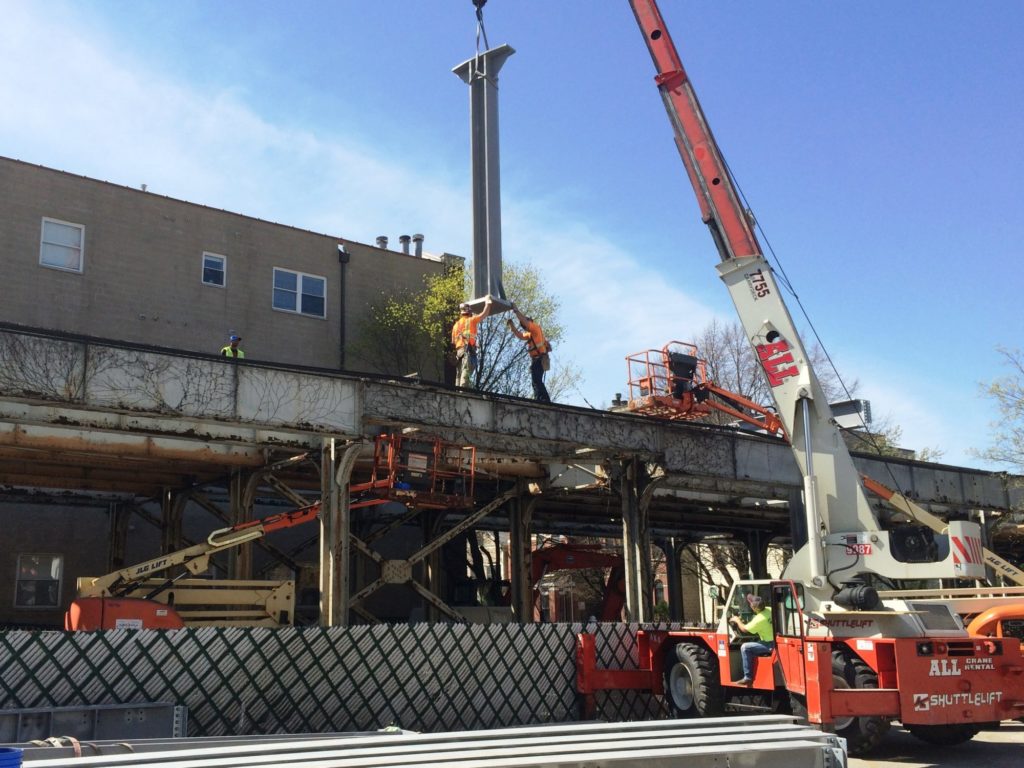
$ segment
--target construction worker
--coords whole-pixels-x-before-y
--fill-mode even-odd
[[[244,351],[239,348],[239,344],[241,340],[240,335],[232,334],[229,339],[229,345],[224,346],[221,350],[221,355],[227,357],[239,359],[243,359],[245,356]]]
[[[526,341],[528,352],[531,358],[531,375],[534,397],[539,402],[550,403],[550,398],[543,380],[544,374],[550,367],[549,354],[551,350],[551,345],[546,339],[540,326],[536,321],[520,312],[513,302],[512,308],[523,330],[517,330],[510,317],[507,321],[508,327],[513,334]]]
[[[765,604],[763,598],[751,593],[746,596],[749,605],[754,615],[749,622],[743,622],[739,616],[732,616],[728,619],[739,631],[746,634],[757,635],[758,640],[742,643],[741,652],[743,676],[736,684],[741,685],[752,685],[754,657],[770,656],[774,649],[774,634],[771,616],[771,611]]]
[[[472,372],[477,368],[477,334],[480,321],[491,313],[492,301],[489,295],[485,300],[483,310],[478,314],[474,315],[469,304],[464,302],[460,304],[460,316],[453,326],[451,334],[452,343],[455,347],[458,369],[456,385],[460,387],[468,387],[472,385]]]

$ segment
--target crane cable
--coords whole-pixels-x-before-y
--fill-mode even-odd
[[[484,51],[488,50],[490,46],[487,37],[483,19],[483,8],[488,0],[472,0],[475,9],[475,13],[477,21],[476,32],[476,53],[478,57],[481,53],[480,46],[480,41],[483,40],[484,44]]]
[[[810,329],[815,341],[824,355],[847,399],[852,400],[852,395],[831,356],[787,274],[780,259],[771,245],[766,232],[757,219],[753,217],[754,228],[760,232],[765,245],[765,250],[775,265],[772,270],[780,277],[779,283],[794,299]],[[858,411],[858,416],[864,431],[865,441],[879,457],[885,458],[884,445],[880,437],[869,429],[862,412]],[[748,200],[731,169],[723,156],[722,161],[746,211],[751,210]],[[884,467],[895,488],[899,489],[900,485],[889,462],[884,462]],[[914,522],[918,522],[911,514],[910,516]]]

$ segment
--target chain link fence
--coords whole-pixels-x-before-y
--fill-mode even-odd
[[[370,730],[393,724],[405,729],[428,732],[571,721],[580,717],[575,682],[575,634],[583,629],[579,624],[485,625],[417,624],[285,629],[205,628],[168,631],[43,632],[13,631],[0,633],[0,708],[48,707],[153,702],[187,705],[190,736]],[[600,666],[636,669],[636,625],[603,624],[586,627],[596,634]],[[647,693],[629,691],[598,694],[598,718],[615,721],[662,717],[662,703]]]

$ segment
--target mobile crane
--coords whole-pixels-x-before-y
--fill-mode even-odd
[[[794,531],[794,553],[780,580],[736,582],[715,630],[649,631],[638,635],[639,670],[597,669],[593,635],[578,635],[577,684],[586,708],[592,708],[597,689],[635,688],[665,695],[675,712],[684,716],[716,716],[731,708],[787,706],[810,721],[830,726],[848,740],[850,754],[864,753],[875,746],[895,719],[916,736],[932,744],[947,745],[969,740],[982,726],[1024,715],[1024,660],[1016,638],[971,635],[949,601],[919,599],[895,590],[879,597],[872,580],[985,579],[986,569],[978,524],[951,520],[940,535],[928,526],[903,526],[900,532],[883,530],[876,517],[755,233],[661,16],[655,0],[629,0],[657,70],[655,79],[675,133],[676,144],[721,260],[718,269],[769,384],[777,413],[803,479],[803,536]],[[755,595],[771,608],[774,642],[770,656],[755,659],[752,684],[737,684],[741,639],[730,631],[730,616],[749,617],[747,597]]]

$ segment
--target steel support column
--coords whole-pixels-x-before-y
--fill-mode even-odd
[[[119,502],[111,502],[108,507],[110,531],[107,568],[107,572],[112,572],[122,569],[126,564],[125,555],[129,523],[132,511],[129,505]]]
[[[658,538],[655,542],[662,550],[665,556],[667,588],[667,600],[669,607],[669,620],[674,621],[683,621],[683,598],[684,586],[682,580],[682,571],[681,562],[682,552],[687,543],[684,539],[673,537]]]
[[[648,509],[654,486],[662,477],[652,478],[643,462],[634,457],[620,461],[613,470],[613,479],[616,479],[622,504],[623,548],[626,588],[626,612],[628,620],[646,622],[653,620],[652,575],[652,552],[648,521]]]
[[[421,576],[420,583],[424,590],[440,598],[442,591],[442,584],[441,549],[437,548],[429,552],[421,562]],[[421,517],[422,545],[426,546],[437,537],[442,523],[445,517],[445,511],[439,510],[423,510]],[[424,614],[428,622],[432,623],[441,620],[442,614],[435,602],[426,599]],[[465,553],[463,552],[459,562],[465,562]]]
[[[180,549],[185,545],[182,531],[183,511],[188,499],[188,493],[176,492],[169,488],[164,488],[161,495],[161,553],[170,553]]]
[[[321,461],[322,503],[320,515],[320,622],[322,626],[349,626],[351,557],[350,550],[352,545],[351,518],[348,489],[350,476],[361,447],[359,442],[344,443],[334,438],[324,438]]]
[[[752,530],[747,533],[747,540],[749,555],[751,575],[753,579],[765,579],[769,578],[767,563],[767,551],[772,537],[764,531]]]
[[[532,558],[531,531],[533,512],[539,497],[525,493],[521,493],[509,501],[510,535],[510,563],[511,603],[518,623],[530,623],[534,621],[534,598],[531,580]]]
[[[237,469],[232,472],[229,483],[229,510],[230,522],[232,526],[251,521],[256,487],[258,483],[258,473],[243,469]],[[231,549],[227,552],[229,577],[233,579],[253,579],[253,549],[251,541]]]

